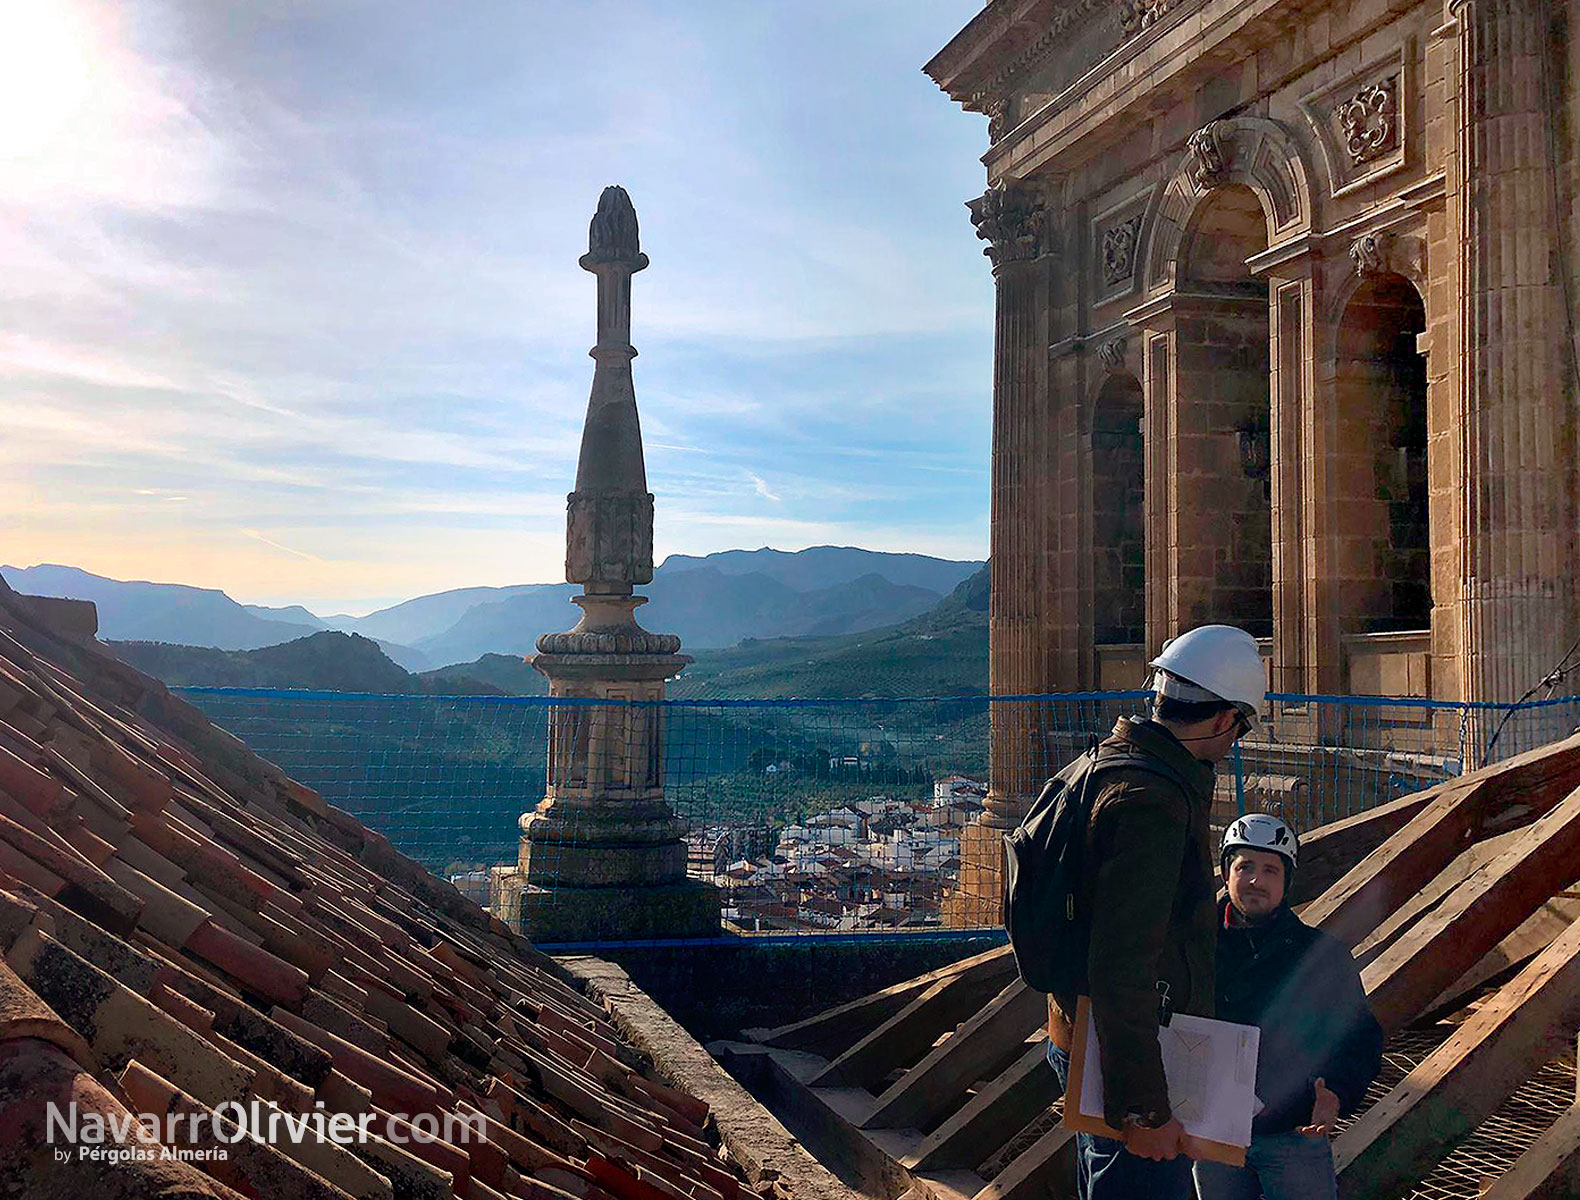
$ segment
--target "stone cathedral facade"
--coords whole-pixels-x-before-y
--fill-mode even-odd
[[[1580,3],[1564,0],[992,0],[925,68],[954,101],[988,116],[987,192],[969,205],[998,289],[993,393],[991,681],[996,695],[1134,686],[1164,638],[1206,621],[1237,623],[1263,638],[1274,692],[1363,693],[1510,702],[1553,669],[1579,634],[1580,460],[1576,446],[1580,84]],[[1066,748],[1037,732],[1035,713],[995,713],[992,791],[978,844],[966,847],[962,889],[996,905],[997,843]],[[1333,712],[1290,704],[1275,707],[1274,738],[1333,741]]]

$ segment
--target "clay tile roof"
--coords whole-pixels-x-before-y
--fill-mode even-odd
[[[80,613],[22,598],[0,582],[0,1194],[95,1197],[301,1197],[337,1199],[738,1200],[745,1176],[718,1148],[707,1104],[661,1081],[598,1006],[529,943],[349,816],[291,779],[92,640],[93,624]],[[102,1124],[116,1156],[56,1158],[48,1104]],[[364,1137],[278,1136],[283,1120],[338,1117]],[[275,1138],[227,1144],[234,1104],[275,1125]],[[155,1131],[129,1117],[146,1112],[173,1116]]]

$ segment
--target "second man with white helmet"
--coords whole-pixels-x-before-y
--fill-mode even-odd
[[[1338,1200],[1337,1183],[1329,1141],[1338,1120],[1353,1113],[1379,1069],[1383,1034],[1364,996],[1354,959],[1342,941],[1304,924],[1287,903],[1299,861],[1299,839],[1280,817],[1250,813],[1228,824],[1221,842],[1219,860],[1227,895],[1218,920],[1215,1004],[1218,1018],[1258,1026],[1262,1032],[1255,1087],[1264,1107],[1254,1120],[1252,1141],[1244,1168],[1199,1161],[1194,1169],[1200,1200]]]

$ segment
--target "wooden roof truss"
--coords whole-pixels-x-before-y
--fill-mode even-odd
[[[1554,1060],[1572,1063],[1580,1008],[1580,743],[1578,735],[1328,826],[1304,838],[1297,900],[1310,900],[1302,916],[1352,945],[1374,1008],[1392,1038],[1441,1043],[1414,1058],[1334,1140],[1342,1193],[1347,1199],[1486,1194],[1499,1200],[1580,1195],[1580,1106],[1571,1104],[1548,1125],[1522,1108],[1524,1126],[1496,1125],[1495,1154],[1456,1174],[1451,1156]],[[1008,947],[995,949],[779,1029],[748,1031],[750,1041],[715,1044],[716,1052],[826,1164],[881,1200],[1012,1200],[1073,1194],[1072,1138],[1056,1120],[1056,1083],[1043,1055],[1044,997],[1019,982]]]

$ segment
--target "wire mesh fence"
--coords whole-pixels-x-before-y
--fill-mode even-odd
[[[382,695],[263,689],[179,688],[218,724],[506,919],[519,921],[532,904],[592,905],[599,895],[612,906],[597,938],[544,937],[571,942],[649,936],[620,916],[622,885],[669,887],[690,880],[669,902],[704,905],[713,930],[766,934],[965,928],[997,923],[997,844],[1045,778],[1125,715],[1143,712],[1148,694],[1138,691],[1007,697],[964,696],[877,700],[673,700],[655,703],[540,697]],[[1214,817],[1223,822],[1239,810],[1275,811],[1305,830],[1571,733],[1580,722],[1580,696],[1523,705],[1517,710],[1415,699],[1276,695],[1267,726],[1246,738],[1219,772]]]

